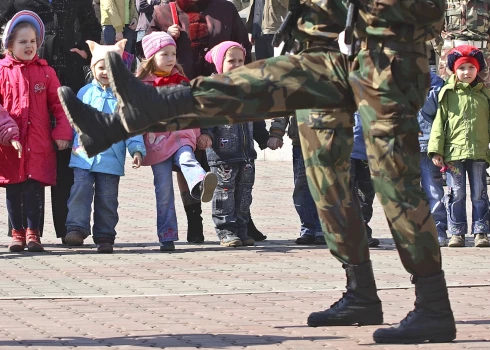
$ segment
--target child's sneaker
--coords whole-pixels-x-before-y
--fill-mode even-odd
[[[447,238],[443,237],[438,237],[438,242],[440,247],[446,247],[447,245]]]
[[[448,246],[449,247],[465,247],[465,237],[460,235],[452,235],[449,241]]]
[[[109,242],[102,242],[98,244],[97,245],[97,253],[108,254],[114,253],[113,252],[113,244]]]
[[[173,241],[169,241],[165,242],[160,242],[160,251],[175,251],[175,245]]]
[[[242,246],[242,242],[239,237],[235,234],[233,233],[227,232],[219,235],[220,240],[220,244],[221,246],[232,247],[237,247]]]
[[[65,244],[69,246],[83,246],[84,240],[86,237],[82,232],[74,230],[67,233],[64,239]]]
[[[488,247],[490,246],[490,242],[489,241],[486,233],[484,234],[476,234],[474,240],[474,246],[477,247]]]
[[[215,189],[218,183],[218,179],[216,174],[209,172],[207,172],[205,176],[200,185],[201,195],[201,202],[205,203],[211,201],[213,197]]]
[[[304,245],[315,244],[315,236],[314,236],[310,234],[303,234],[295,240],[296,245],[297,244]]]

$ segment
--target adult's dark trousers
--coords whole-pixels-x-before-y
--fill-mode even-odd
[[[267,58],[274,57],[274,48],[272,44],[273,36],[275,35],[271,34],[264,34],[254,38],[255,54],[256,61],[257,60],[265,59]]]

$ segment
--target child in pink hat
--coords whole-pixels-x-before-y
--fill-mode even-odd
[[[190,191],[191,196],[204,202],[208,202],[212,199],[217,180],[216,175],[205,171],[195,157],[194,153],[197,137],[201,134],[199,129],[168,132],[151,132],[144,135],[144,139],[147,152],[147,157],[143,160],[143,165],[151,166],[154,176],[157,212],[157,234],[160,244],[160,251],[175,251],[175,242],[179,239],[172,179],[172,169],[174,165],[180,168]],[[142,46],[146,59],[142,61],[137,76],[145,82],[154,86],[178,84],[189,81],[184,75],[182,69],[177,65],[176,54],[176,44],[172,37],[164,32],[154,32],[142,38]]]

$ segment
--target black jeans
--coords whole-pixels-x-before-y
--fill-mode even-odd
[[[357,192],[366,229],[368,237],[372,238],[372,229],[368,226],[373,214],[373,203],[375,196],[375,191],[371,180],[368,162],[363,160],[351,158],[350,160],[351,166],[351,178],[352,184],[356,192]]]
[[[39,229],[41,214],[43,209],[44,189],[43,185],[39,182],[35,180],[28,180],[24,182],[10,185],[6,185],[6,203],[9,219],[12,225],[15,230],[20,230],[29,228],[35,230]],[[27,224],[24,224],[24,217],[26,218]]]

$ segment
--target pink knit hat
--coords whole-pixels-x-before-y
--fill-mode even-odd
[[[246,55],[246,51],[243,46],[236,42],[232,41],[225,41],[213,47],[205,56],[206,61],[210,63],[214,63],[216,70],[219,74],[223,73],[223,64],[226,53],[230,48],[235,47],[240,48],[243,52],[245,58]]]
[[[144,36],[142,40],[142,46],[144,54],[147,59],[151,57],[160,50],[165,47],[169,45],[177,46],[174,40],[169,34],[163,32],[153,32],[148,35]]]

